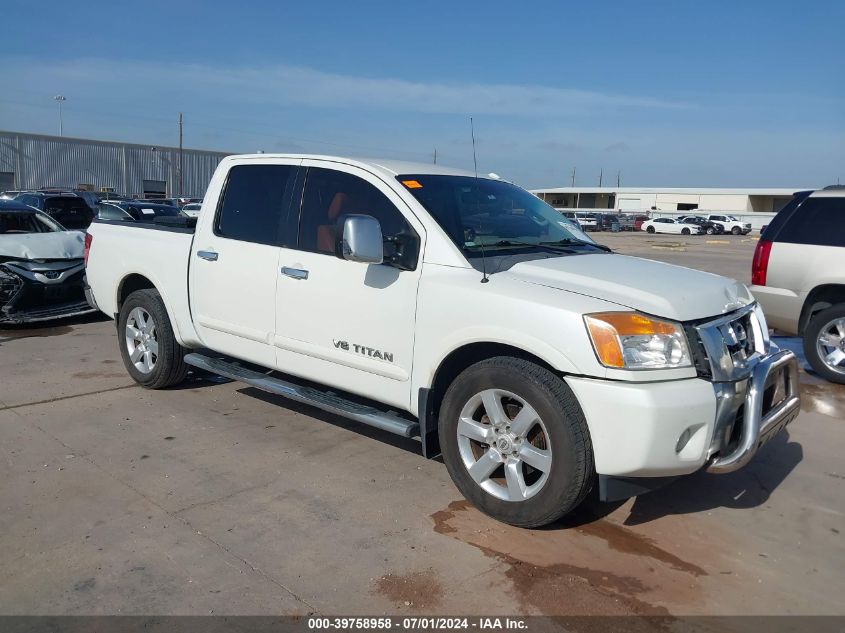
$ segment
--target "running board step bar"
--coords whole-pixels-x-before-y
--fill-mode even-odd
[[[419,424],[394,413],[380,410],[348,399],[334,393],[321,391],[312,387],[277,378],[245,367],[236,361],[214,358],[197,353],[188,353],[184,359],[187,364],[252,386],[265,391],[283,396],[295,401],[313,406],[327,412],[339,415],[366,425],[406,437],[419,437]]]

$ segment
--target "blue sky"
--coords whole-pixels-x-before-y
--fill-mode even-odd
[[[607,185],[621,169],[623,186],[818,186],[845,179],[845,1],[575,2],[318,2],[171,2],[70,2],[5,1],[3,46],[0,52],[0,129],[56,134],[59,126],[54,94],[64,94],[64,135],[175,146],[178,112],[185,112],[185,147],[245,151],[298,151],[429,161],[436,147],[439,163],[471,167],[469,116],[475,119],[480,171],[493,171],[529,187],[569,185],[572,168],[577,166],[577,184],[596,185],[601,168]]]

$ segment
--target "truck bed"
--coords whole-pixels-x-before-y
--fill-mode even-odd
[[[166,306],[177,337],[180,342],[191,338],[193,331],[191,327],[187,281],[189,260],[195,228],[188,225],[176,226],[160,223],[139,223],[99,220],[91,224],[87,232],[91,235],[91,245],[86,268],[87,282],[91,289],[98,308],[109,316],[115,318],[119,310],[119,299],[126,290],[121,282],[130,283],[132,279],[147,279],[160,292]]]

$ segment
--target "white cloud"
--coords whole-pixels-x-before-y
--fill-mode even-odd
[[[131,93],[184,94],[229,103],[303,105],[344,109],[372,108],[408,112],[518,116],[523,117],[560,117],[593,113],[597,109],[608,111],[633,108],[658,109],[688,107],[683,103],[639,96],[536,85],[428,82],[391,78],[374,78],[329,73],[305,67],[278,65],[262,67],[225,67],[202,64],[162,64],[149,62],[84,58],[51,63],[23,58],[7,58],[2,61],[4,85],[29,91],[36,87],[65,85],[79,93],[100,94],[131,84]]]

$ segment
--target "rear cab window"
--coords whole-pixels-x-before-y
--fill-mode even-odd
[[[256,164],[252,165],[236,165],[230,169],[214,222],[214,234],[223,238],[269,245],[282,245],[286,239],[281,230],[287,218],[288,202],[298,168],[293,165]]]

